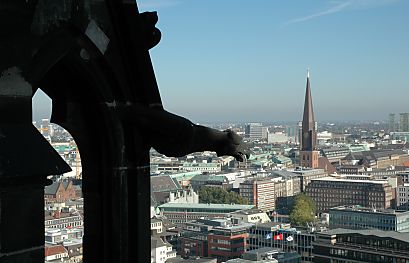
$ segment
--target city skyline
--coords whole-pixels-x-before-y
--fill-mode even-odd
[[[406,14],[409,9],[409,2],[388,0],[373,1],[359,0],[343,1],[283,2],[279,4],[268,1],[257,1],[246,5],[240,1],[208,1],[204,3],[197,1],[161,1],[145,0],[138,2],[141,11],[158,11],[159,20],[157,27],[162,31],[162,39],[158,46],[151,50],[151,56],[165,109],[188,118],[195,122],[251,122],[298,121],[302,119],[303,99],[307,67],[311,68],[311,89],[317,121],[335,120],[387,120],[389,112],[409,112],[405,96],[409,87],[409,40],[405,26],[409,21]],[[35,106],[44,103],[44,99],[36,99]]]

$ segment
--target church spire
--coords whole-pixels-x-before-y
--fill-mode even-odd
[[[314,116],[312,100],[310,84],[310,73],[308,68],[307,73],[307,78],[305,98],[302,125],[302,141],[301,150],[307,150],[311,151],[316,149],[316,125]]]

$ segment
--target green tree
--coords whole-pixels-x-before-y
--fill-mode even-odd
[[[199,193],[199,202],[202,203],[226,204],[232,204],[230,203],[239,204],[248,204],[247,200],[242,198],[240,195],[234,192],[229,192],[219,187],[215,187],[203,186],[199,189],[198,195]]]
[[[304,226],[308,223],[314,222],[315,218],[316,209],[314,201],[309,197],[302,193],[295,197],[294,204],[291,211],[289,216],[291,223],[295,226]]]

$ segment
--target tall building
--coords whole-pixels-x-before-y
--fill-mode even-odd
[[[248,200],[249,204],[253,204],[259,209],[265,212],[269,212],[275,210],[276,201],[275,188],[276,181],[274,181],[270,178],[253,178],[247,180],[240,184],[239,188],[240,190],[240,194],[243,198]]]
[[[319,152],[316,147],[317,143],[317,123],[315,122],[313,108],[311,93],[309,75],[309,70],[307,76],[305,99],[303,117],[301,124],[300,141],[300,167],[318,168],[318,164]]]
[[[396,126],[395,119],[395,115],[394,113],[390,113],[389,116],[389,131],[391,132],[395,132],[396,130],[395,131]]]
[[[399,131],[402,132],[409,132],[409,113],[401,113],[399,114],[400,116]]]
[[[245,126],[245,133],[246,137],[250,138],[250,140],[259,140],[263,138],[263,127],[261,123],[250,123]]]

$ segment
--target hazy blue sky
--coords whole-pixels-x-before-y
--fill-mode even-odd
[[[301,119],[305,88],[306,67],[311,69],[311,83],[315,115],[317,120],[352,120],[387,119],[388,112],[409,112],[409,0],[387,0],[293,1],[255,0],[249,1],[232,0],[139,0],[140,11],[158,11],[159,20],[157,27],[162,31],[162,41],[150,51],[165,109],[188,118],[195,122],[218,121],[276,121]]]

